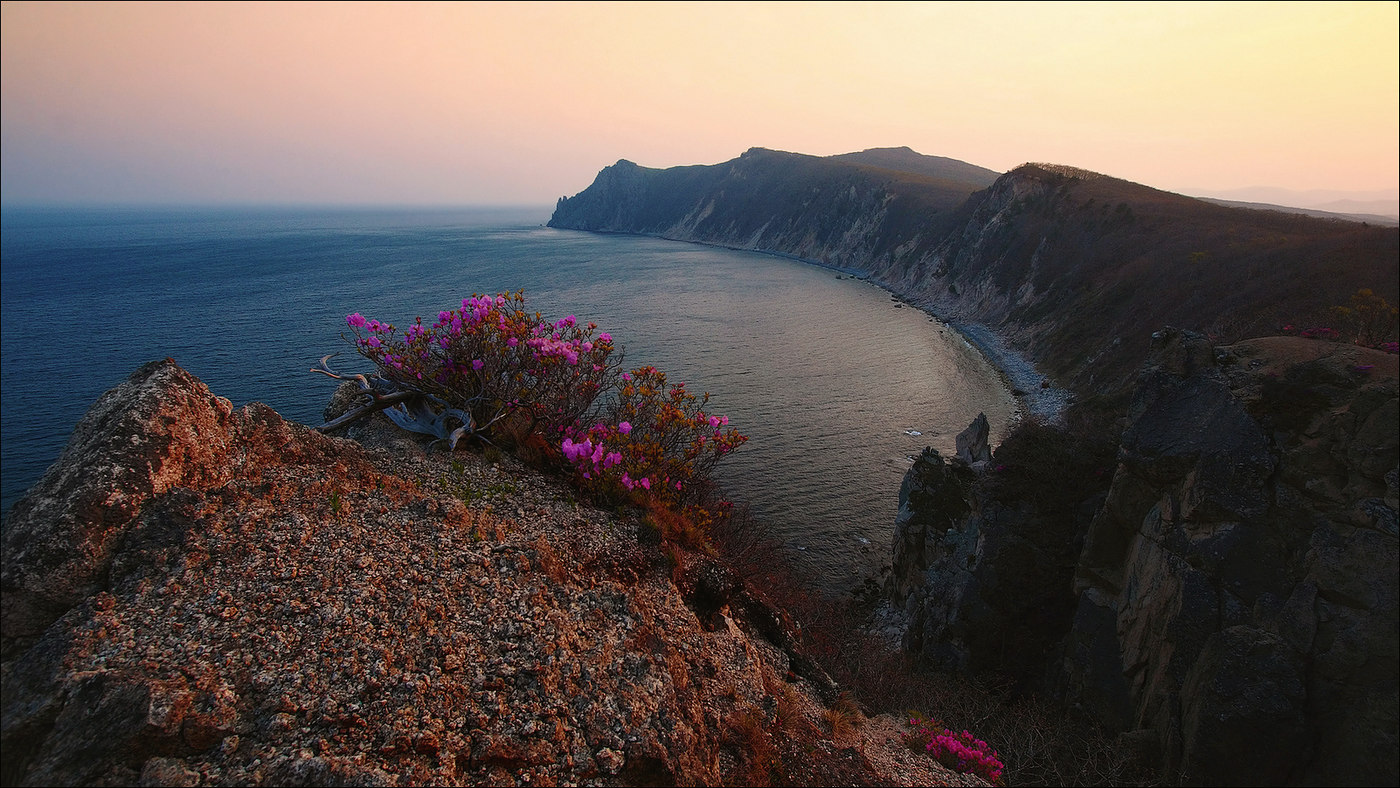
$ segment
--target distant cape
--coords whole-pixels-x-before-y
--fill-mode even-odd
[[[1393,295],[1400,287],[1400,229],[1359,222],[1224,206],[1060,164],[1026,164],[1003,174],[950,158],[922,155],[908,148],[881,148],[825,157],[754,148],[724,163],[655,169],[622,160],[600,171],[593,184],[575,196],[560,199],[548,226],[599,232],[630,233],[777,253],[854,271],[952,322],[986,326],[1063,383],[1081,393],[1123,391],[1132,382],[1153,332],[1167,325],[1202,332],[1226,341],[1274,331],[1283,324],[1322,324],[1360,288]]]

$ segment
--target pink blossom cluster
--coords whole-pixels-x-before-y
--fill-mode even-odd
[[[1287,335],[1333,342],[1339,342],[1343,340],[1343,332],[1330,327],[1318,327],[1300,328],[1289,323],[1278,330]],[[1400,354],[1400,343],[1391,341],[1370,345],[1366,345],[1390,354]],[[1365,344],[1358,340],[1357,344]]]
[[[462,300],[460,309],[439,311],[436,323],[425,325],[421,317],[398,337],[394,326],[356,313],[346,317],[357,350],[379,367],[380,374],[398,385],[425,393],[453,407],[470,412],[483,438],[492,430],[506,434],[516,442],[544,427],[545,433],[572,423],[592,407],[598,396],[614,384],[618,364],[609,360],[616,350],[609,334],[593,337],[596,324],[580,325],[573,315],[552,323],[525,311],[523,291],[511,294],[475,295]]]
[[[560,446],[565,459],[581,468],[585,479],[590,479],[591,475],[587,469],[590,465],[594,472],[606,471],[622,462],[622,455],[615,451],[608,451],[605,443],[600,439],[596,444],[589,438],[576,443],[569,437],[565,437]]]
[[[690,394],[682,383],[668,385],[665,374],[648,365],[622,374],[613,337],[572,315],[551,322],[525,310],[522,290],[511,294],[474,295],[461,301],[461,308],[439,311],[436,322],[426,326],[421,317],[399,336],[395,326],[354,313],[346,317],[357,351],[375,363],[381,376],[403,389],[420,392],[435,401],[469,413],[472,434],[489,441],[503,439],[512,445],[546,445],[575,470],[579,484],[604,498],[656,505],[686,507],[695,522],[711,522],[717,514],[697,513],[707,493],[710,470],[718,460],[739,447],[747,438],[728,427],[729,418],[704,412],[708,397]]]
[[[945,766],[961,773],[974,774],[996,785],[1000,785],[1004,769],[1004,764],[996,751],[991,749],[987,742],[976,738],[967,730],[955,733],[934,721],[915,716],[908,721],[915,730],[905,736],[905,741],[912,746],[920,745],[933,758]]]

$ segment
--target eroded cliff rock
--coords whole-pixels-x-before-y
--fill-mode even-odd
[[[1130,727],[1155,730],[1169,772],[1189,783],[1238,782],[1285,784],[1396,782],[1399,631],[1397,627],[1397,357],[1356,347],[1288,338],[1259,339],[1216,350],[1200,335],[1169,331],[1158,334],[1138,391],[1108,498],[1089,531],[1075,580],[1081,603],[1065,668],[1072,682],[1097,697],[1119,699],[1099,712]],[[1121,665],[1073,659],[1076,651],[1105,652],[1114,643]]]
[[[1084,499],[1081,516],[1048,523],[1026,485],[996,482],[996,472],[971,480],[964,465],[924,455],[905,479],[912,511],[901,510],[890,591],[911,615],[905,646],[926,662],[946,667],[1045,674],[1044,688],[1154,750],[1165,780],[1190,784],[1394,784],[1397,780],[1397,718],[1400,634],[1397,628],[1397,467],[1400,463],[1396,357],[1359,347],[1284,337],[1258,339],[1218,349],[1198,334],[1167,329],[1154,337],[1152,353],[1140,377],[1106,497]],[[1069,600],[1069,608],[1050,606],[1053,625],[1030,637],[1046,599]],[[996,648],[998,636],[1011,644],[1012,661]],[[1076,558],[1054,552],[1082,544]]]
[[[357,440],[323,436],[255,404],[236,411],[169,360],[145,366],[93,406],[58,464],[15,509],[4,529],[3,738],[5,784],[96,785],[716,784],[779,776],[798,784],[975,784],[902,747],[894,721],[877,717],[833,741],[820,717],[834,686],[797,649],[782,613],[709,557],[662,548],[635,514],[601,511],[578,501],[567,486],[502,457],[493,463],[469,452],[430,452],[383,421],[356,429]]]

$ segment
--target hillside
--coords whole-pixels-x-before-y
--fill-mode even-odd
[[[593,185],[576,197],[560,199],[549,227],[644,234],[682,240],[692,240],[793,255],[840,267],[861,268],[864,261],[928,236],[930,226],[946,232],[957,208],[974,192],[993,182],[995,173],[955,161],[885,150],[825,158],[754,148],[732,161],[714,165],[651,169],[623,160],[601,171]]]
[[[602,510],[583,503],[561,479],[527,469],[512,457],[433,451],[381,418],[329,438],[255,403],[237,411],[170,360],[146,365],[100,399],[77,427],[63,456],[12,512],[3,530],[3,737],[5,785],[644,785],[713,784],[978,785],[902,745],[900,720],[845,710],[841,730],[827,721],[837,688],[795,643],[788,616],[711,557],[663,544],[635,512]]]
[[[979,180],[990,172],[902,149],[884,149],[824,158],[756,149],[724,164],[654,170],[624,161],[603,170],[587,190],[559,202],[549,226],[607,232],[635,233],[786,254],[860,273],[954,323],[986,324],[1078,392],[1125,389],[1157,328],[1173,325],[1229,339],[1270,332],[1284,323],[1322,325],[1330,309],[1364,287],[1392,298],[1399,287],[1400,229],[1224,206],[1073,168],[1027,163],[988,184]]]

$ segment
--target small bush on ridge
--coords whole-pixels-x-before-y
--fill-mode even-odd
[[[394,325],[352,314],[346,318],[357,351],[376,365],[378,375],[396,387],[432,400],[446,412],[457,411],[466,432],[488,441],[538,445],[572,470],[579,485],[602,501],[673,509],[686,527],[666,530],[669,537],[681,531],[690,543],[730,509],[728,503],[714,498],[710,474],[717,462],[748,439],[728,426],[728,417],[706,413],[709,395],[696,396],[652,366],[622,372],[620,347],[593,323],[582,324],[572,315],[552,322],[526,310],[523,290],[491,296],[476,294],[462,301],[461,308],[439,312],[437,322],[425,326],[421,317],[400,336]]]

